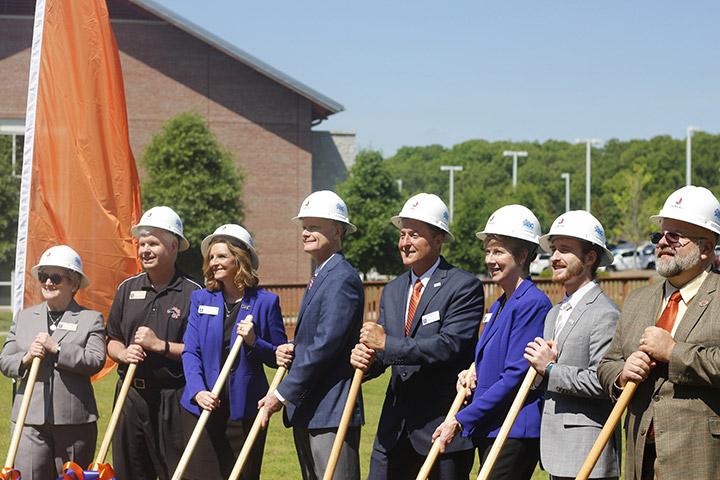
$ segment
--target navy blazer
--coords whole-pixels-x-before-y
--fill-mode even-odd
[[[227,385],[230,407],[230,415],[233,420],[256,417],[258,401],[267,394],[268,384],[262,364],[276,368],[275,347],[287,342],[278,296],[262,289],[246,289],[236,321],[242,321],[248,314],[252,314],[256,341],[252,348],[243,345],[230,374]],[[211,391],[220,373],[223,344],[224,325],[224,298],[221,291],[212,292],[205,289],[192,292],[189,317],[184,339],[182,358],[186,384],[181,400],[181,406],[199,416],[201,409],[193,400],[200,391]],[[238,335],[235,328],[231,334],[231,346]]]
[[[471,403],[459,412],[456,417],[463,427],[463,436],[472,436],[476,438],[496,437],[502,423],[529,367],[523,356],[526,344],[543,335],[544,319],[552,306],[547,296],[529,279],[524,279],[506,302],[504,293],[490,308],[491,319],[486,326],[476,347],[475,359],[477,378],[477,384]],[[509,434],[509,438],[539,438],[541,417],[541,392],[536,390],[530,393]],[[506,304],[499,310],[504,300]]]
[[[286,427],[292,426],[314,429],[338,427],[349,391],[354,371],[349,362],[350,352],[358,340],[363,317],[364,301],[364,287],[357,273],[339,251],[318,272],[312,286],[304,295],[298,316],[294,341],[294,359],[287,376],[279,385],[278,392],[286,401],[284,419]],[[353,412],[350,425],[357,426],[363,423],[362,395],[360,393]]]
[[[393,448],[404,429],[416,452],[426,456],[431,446],[433,432],[444,419],[455,397],[457,374],[471,364],[479,327],[485,307],[482,283],[471,274],[451,265],[441,257],[439,265],[424,289],[411,324],[410,335],[404,336],[406,308],[411,279],[409,271],[392,281],[384,288],[381,299],[379,323],[384,326],[387,337],[384,352],[379,351],[367,377],[377,376],[391,365],[392,373],[378,427],[375,447],[387,452]],[[450,452],[472,449],[473,445],[469,440],[458,437],[445,449]]]

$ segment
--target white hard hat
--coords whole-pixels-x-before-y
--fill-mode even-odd
[[[302,219],[309,217],[330,219],[345,224],[347,233],[353,233],[357,231],[357,227],[350,222],[347,208],[345,202],[334,192],[327,190],[323,190],[314,192],[305,198],[300,208],[298,215],[291,220],[296,224],[302,227]]]
[[[81,277],[80,288],[86,287],[90,284],[90,280],[85,274],[83,270],[83,263],[78,253],[70,247],[66,245],[59,245],[48,248],[42,255],[38,264],[32,267],[31,272],[34,277],[39,280],[38,276],[39,270],[43,267],[49,267],[51,266],[64,268],[79,273]]]
[[[586,211],[580,210],[566,212],[559,216],[553,223],[548,233],[540,237],[540,246],[547,252],[551,251],[550,239],[554,236],[563,236],[575,238],[589,242],[602,248],[603,254],[600,260],[600,266],[612,265],[614,257],[611,251],[606,247],[606,238],[603,227],[596,217]]]
[[[257,270],[259,266],[259,260],[255,250],[253,240],[249,232],[241,226],[236,224],[226,224],[217,228],[214,233],[204,238],[200,247],[203,258],[207,255],[211,242],[216,238],[223,238],[228,240],[235,244],[239,242],[249,251],[251,258],[251,262],[253,269]]]
[[[181,220],[177,213],[169,207],[165,206],[156,206],[146,211],[141,218],[138,224],[132,227],[131,234],[137,239],[141,228],[158,228],[169,232],[179,237],[179,251],[183,251],[189,249],[189,243],[183,234],[183,225]]]
[[[513,204],[504,206],[495,211],[489,218],[484,230],[476,233],[476,237],[481,240],[485,240],[486,236],[492,234],[507,236],[527,241],[532,243],[538,246],[541,233],[540,222],[530,209],[522,205]]]
[[[406,218],[418,220],[441,229],[445,232],[450,239],[455,239],[449,229],[449,212],[447,206],[437,195],[425,193],[420,193],[415,195],[406,201],[399,215],[391,217],[391,221],[396,228],[402,228],[402,219]]]
[[[658,215],[651,216],[650,219],[659,225],[663,218],[673,219],[682,221],[702,227],[715,233],[720,235],[720,203],[716,197],[707,189],[703,187],[691,186],[684,186],[669,195]]]

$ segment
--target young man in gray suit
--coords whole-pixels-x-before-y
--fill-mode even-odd
[[[711,269],[714,258],[714,248],[720,233],[720,203],[710,191],[702,187],[686,186],[671,194],[659,214],[652,218],[661,228],[650,237],[656,245],[656,270],[665,280],[633,291],[626,299],[614,338],[598,369],[598,376],[605,390],[616,399],[629,382],[640,383],[628,408],[626,422],[626,479],[717,479],[720,471],[720,336],[720,300],[717,293],[720,288],[720,275]]]
[[[569,211],[557,218],[548,233],[540,238],[541,248],[552,253],[551,260],[554,281],[564,284],[565,298],[549,312],[546,318],[543,339],[537,338],[527,346],[525,357],[543,378],[539,386],[546,391],[542,418],[540,446],[542,467],[549,473],[552,480],[574,479],[612,409],[612,403],[603,390],[597,375],[597,367],[612,339],[619,313],[617,306],[607,297],[594,280],[597,268],[611,264],[614,256],[607,248],[603,227],[595,217],[584,211]],[[619,430],[616,437],[608,443],[592,473],[591,478],[615,479],[619,478]]]

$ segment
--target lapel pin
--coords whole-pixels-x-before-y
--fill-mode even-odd
[[[433,287],[435,287],[436,288],[441,286],[441,282],[437,282],[435,283],[434,283]]]
[[[700,307],[704,307],[706,306],[710,303],[710,299],[704,299],[698,303]]]

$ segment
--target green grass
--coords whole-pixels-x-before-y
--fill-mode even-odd
[[[10,312],[0,312],[0,332],[5,332],[9,331],[12,321],[12,313]]]
[[[262,473],[262,477],[268,479],[283,479],[288,480],[300,478],[300,474],[291,430],[284,427],[280,414],[276,414],[271,421],[266,442]],[[389,375],[385,373],[382,377],[363,384],[366,423],[362,430],[360,451],[361,459],[361,478],[367,478],[370,455]],[[98,448],[105,432],[111,411],[117,374],[113,372],[94,384],[95,393],[101,417],[98,426],[99,435]],[[10,379],[0,376],[0,399],[7,399],[0,402],[0,428],[0,454],[7,452],[10,437],[9,424],[12,391]],[[532,480],[547,479],[547,475],[537,469]],[[476,478],[479,469],[476,461],[471,478]],[[268,370],[269,382],[275,370]],[[111,456],[107,460],[112,463]]]

